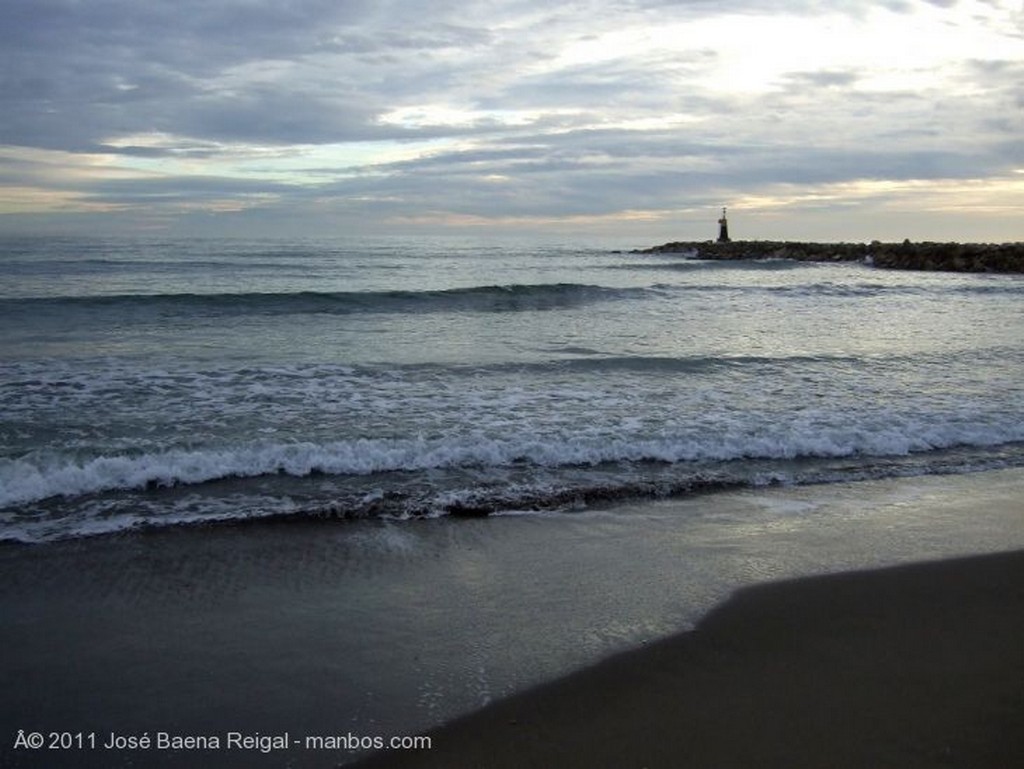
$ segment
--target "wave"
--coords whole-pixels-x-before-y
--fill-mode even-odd
[[[1024,295],[1024,277],[1012,274],[964,274],[938,273],[935,280],[925,283],[902,280],[905,276],[886,273],[860,272],[853,274],[873,276],[873,280],[842,282],[810,280],[790,285],[774,285],[764,286],[744,284],[706,282],[673,286],[676,291],[702,291],[748,293],[762,292],[814,296],[868,296],[903,293],[918,296],[941,295]],[[804,272],[829,269],[868,270],[857,264],[849,263],[840,264],[782,259],[742,260],[707,260],[686,259],[679,261],[626,263],[610,265],[605,269],[642,272],[724,273],[750,271],[771,272],[796,270]]]
[[[996,283],[970,283],[946,285],[930,285],[926,286],[896,283],[878,282],[836,283],[828,281],[789,286],[768,286],[755,289],[775,294],[784,294],[804,296],[821,296],[852,297],[896,295],[933,296],[974,295],[1024,295],[1024,281],[1003,281]]]
[[[816,355],[758,356],[752,355],[694,356],[611,356],[588,352],[587,357],[551,362],[514,366],[521,369],[530,367],[545,370],[568,369],[573,371],[596,372],[623,371],[645,373],[692,373],[715,370],[732,370],[749,367],[768,367],[781,368],[791,365],[823,363],[827,364],[860,363],[864,359],[854,356]]]
[[[657,284],[639,287],[617,287],[572,283],[487,285],[431,290],[337,291],[140,294],[80,296],[24,297],[0,299],[0,315],[22,319],[45,315],[84,312],[94,317],[106,314],[119,318],[125,315],[169,317],[190,316],[223,317],[253,315],[326,315],[457,312],[507,312],[556,310],[601,302],[644,299],[695,293],[763,294],[799,297],[873,297],[904,294],[941,296],[970,294],[1015,296],[1024,294],[1024,281],[1008,280],[991,283],[967,283],[921,286],[875,282],[840,283],[821,281],[791,285],[741,286],[724,283],[704,283],[692,285]],[[646,268],[664,268],[670,265],[642,265]]]
[[[244,479],[224,486],[206,486],[166,496],[158,494],[100,496],[68,504],[47,505],[48,512],[25,515],[0,511],[0,544],[37,544],[144,530],[202,526],[293,525],[327,520],[390,519],[527,515],[574,511],[611,502],[689,496],[739,488],[836,483],[885,478],[964,473],[1024,467],[1024,442],[987,449],[965,447],[892,457],[867,457],[857,461],[824,457],[708,463],[696,465],[650,463],[625,467],[569,468],[539,476],[490,475],[432,472],[428,483],[384,486],[378,477],[362,486],[338,486],[329,478],[293,479],[283,475],[249,485]]]
[[[649,462],[669,464],[736,460],[905,456],[914,453],[962,447],[990,447],[1024,441],[1024,422],[935,423],[924,418],[918,423],[862,425],[826,429],[794,426],[769,433],[735,425],[710,433],[703,429],[656,437],[603,435],[537,438],[532,436],[368,439],[347,440],[325,443],[283,443],[76,458],[58,454],[30,454],[0,460],[0,508],[18,507],[55,497],[70,498],[98,493],[190,486],[226,479],[276,476],[360,476],[399,472],[413,473],[443,469],[558,468]]]
[[[319,292],[134,294],[99,296],[21,298],[6,300],[1,304],[27,312],[79,309],[90,311],[129,311],[161,314],[249,315],[387,313],[472,312],[507,312],[556,309],[603,301],[641,298],[657,292],[652,288],[617,288],[586,284],[558,283],[554,284],[522,284],[477,286],[461,288],[417,291],[404,290]]]
[[[568,371],[607,373],[618,372],[694,372],[720,369],[728,371],[764,367],[776,370],[805,365],[880,365],[912,363],[916,365],[949,365],[953,359],[948,352],[937,353],[849,355],[828,353],[808,354],[750,355],[737,353],[718,355],[617,355],[592,347],[551,345],[537,350],[552,355],[542,360],[440,363],[434,362],[392,363],[387,365],[332,363],[277,364],[273,366],[138,368],[129,361],[106,359],[103,368],[63,365],[46,360],[27,360],[0,364],[0,396],[6,396],[3,408],[29,407],[34,396],[80,395],[87,397],[95,393],[130,392],[148,388],[164,394],[180,386],[191,399],[199,388],[210,398],[221,392],[226,402],[236,396],[238,389],[288,388],[289,383],[301,382],[305,388],[317,382],[334,389],[343,381],[363,388],[385,381],[389,388],[399,381],[413,383],[423,374],[468,378],[512,372],[552,374]],[[984,365],[992,360],[1024,360],[1024,352],[1011,345],[964,351],[954,358],[958,363]]]
[[[765,294],[777,296],[808,297],[848,297],[853,298],[895,296],[941,297],[970,295],[985,296],[1024,296],[1024,281],[1007,280],[995,283],[932,285],[925,286],[899,283],[868,282],[843,283],[827,281],[780,285],[757,286],[722,283],[703,283],[672,286],[659,285],[655,287],[663,291],[683,294],[704,293]]]

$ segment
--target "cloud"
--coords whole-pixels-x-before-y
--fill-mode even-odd
[[[358,211],[364,221],[482,221],[600,217],[622,220],[734,198],[764,200],[781,185],[841,188],[863,180],[917,181],[992,178],[995,186],[1021,165],[1019,131],[1024,100],[1019,9],[999,0],[861,2],[664,0],[585,1],[556,5],[530,0],[419,3],[321,0],[221,2],[8,0],[0,44],[0,184],[7,188],[0,210],[25,211],[42,200],[144,213],[200,208],[275,211]]]
[[[0,125],[6,143],[55,149],[86,149],[99,145],[112,136],[150,131],[194,137],[284,143],[358,140],[394,134],[374,122],[403,83],[395,71],[417,55],[429,60],[436,51],[467,48],[488,41],[488,32],[458,25],[425,23],[406,33],[378,26],[387,19],[387,4],[352,2],[187,2],[154,0],[142,4],[123,0],[77,4],[13,0],[0,42],[4,46],[1,97],[6,105]],[[424,61],[417,69],[434,78],[437,71]]]
[[[821,70],[806,72],[791,72],[786,74],[785,78],[789,86],[796,89],[815,88],[848,87],[856,83],[860,76],[856,70],[837,71],[833,70]]]

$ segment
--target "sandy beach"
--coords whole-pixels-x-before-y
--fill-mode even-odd
[[[391,751],[359,765],[361,769],[432,767],[648,767],[851,767],[1005,767],[1024,764],[1024,551],[777,583],[744,589],[702,621],[697,629],[613,658],[584,671],[497,704],[433,732],[431,751]]]
[[[431,750],[382,753],[365,766],[454,767],[1009,767],[1024,760],[1019,726],[1024,708],[1024,469],[737,491],[662,500],[640,500],[578,511],[462,520],[332,522],[184,528],[0,550],[0,627],[4,684],[0,705],[0,765],[14,769],[179,769],[333,769],[368,756],[321,737],[428,735]],[[88,741],[65,749],[34,748],[26,741],[55,734]]]

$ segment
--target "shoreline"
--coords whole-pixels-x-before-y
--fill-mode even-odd
[[[875,240],[870,243],[829,243],[755,240],[751,241],[675,241],[629,252],[637,254],[695,253],[697,259],[727,260],[787,259],[818,262],[862,262],[879,268],[933,271],[1023,273],[1024,269],[1024,242],[999,244],[918,242],[884,243]]]
[[[698,497],[622,503],[560,514],[406,521],[320,521],[301,526],[167,530],[30,547],[0,548],[6,578],[0,589],[0,639],[12,684],[0,705],[0,763],[13,769],[110,769],[144,764],[151,769],[202,765],[211,769],[326,769],[366,758],[366,754],[332,742],[306,747],[322,737],[431,735],[438,766],[471,766],[473,741],[484,740],[482,768],[495,752],[508,752],[518,766],[561,766],[586,765],[674,767],[694,749],[666,742],[666,760],[636,752],[636,734],[653,743],[659,729],[678,730],[676,712],[691,712],[690,741],[736,740],[759,715],[748,694],[760,695],[772,678],[754,665],[767,642],[783,672],[801,672],[803,682],[845,691],[849,683],[822,661],[818,612],[792,620],[785,605],[773,633],[722,633],[703,664],[646,652],[674,648],[673,635],[700,626],[703,630],[677,639],[707,638],[706,624],[729,597],[786,579],[1017,550],[1024,554],[1024,467],[974,473],[730,491]],[[897,636],[912,664],[939,639],[950,649],[997,661],[999,656],[945,628],[919,639],[917,613],[938,600],[949,621],[1012,636],[1017,654],[1015,692],[1024,692],[1019,649],[1024,629],[999,623],[1023,621],[1020,573],[995,570],[977,600],[943,589],[921,591],[902,625],[891,623],[900,603],[883,589],[885,617],[841,615],[839,636],[870,625]],[[220,738],[206,748],[42,751],[15,747],[18,731],[75,733]],[[568,705],[535,706],[533,697],[635,653],[636,669],[611,687],[600,681]],[[526,711],[461,737],[444,737],[484,706],[525,701]],[[882,682],[926,679],[926,671],[893,670],[888,644],[853,654],[853,670],[873,671],[876,659],[891,664]],[[264,753],[227,744],[231,735],[290,735],[292,742]],[[428,752],[383,755],[368,766],[431,766]],[[605,748],[587,753],[594,731],[623,744],[610,763],[602,764]],[[960,676],[986,700],[996,690],[969,671]],[[719,652],[735,653],[716,678],[710,666]],[[793,683],[783,676],[768,690],[789,691]],[[682,711],[677,699],[682,692],[697,697]],[[720,719],[709,726],[699,720],[714,711]]]
[[[352,766],[361,769],[471,766],[483,769],[510,767],[787,767],[1005,767],[1024,763],[1024,735],[1019,728],[1024,708],[1024,550],[782,581],[742,588],[708,614],[695,629],[613,657],[588,668],[497,703],[431,731],[432,750],[380,753]]]

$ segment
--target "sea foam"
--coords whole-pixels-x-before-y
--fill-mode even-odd
[[[959,446],[991,446],[1024,440],[1024,421],[985,420],[941,423],[880,420],[873,425],[862,420],[847,425],[794,422],[783,428],[722,422],[716,431],[702,427],[654,437],[618,435],[596,431],[582,435],[551,435],[541,438],[523,434],[494,437],[472,435],[443,438],[363,439],[318,443],[309,442],[271,443],[77,459],[49,453],[0,460],[0,507],[20,506],[55,496],[71,497],[110,491],[191,485],[222,479],[283,474],[299,478],[314,474],[354,475],[449,468],[501,468],[529,465],[545,468],[643,462],[671,463],[752,459],[793,459],[802,457],[895,456]]]

